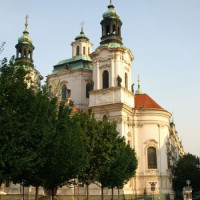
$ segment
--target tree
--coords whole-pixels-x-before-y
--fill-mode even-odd
[[[25,76],[28,74],[23,68],[14,68],[14,58],[13,56],[8,64],[6,59],[3,60],[0,70],[0,114],[0,144],[1,142],[0,151],[0,177],[1,181],[9,180],[14,171],[16,174],[19,170],[17,163],[16,163],[21,155],[21,151],[24,149],[20,145],[22,140],[26,138],[24,134],[26,134],[26,123],[31,115],[32,114],[28,113],[27,114],[28,106],[32,101],[32,97],[34,96],[34,92],[31,88],[27,88],[27,86],[24,80],[29,78]],[[24,164],[28,164],[26,159],[23,159]],[[19,137],[20,133],[24,137]],[[26,151],[25,154],[29,154]]]
[[[57,106],[57,99],[53,97],[46,87],[41,88],[26,85],[31,81],[29,76],[29,72],[22,67],[18,67],[14,66],[14,59],[13,57],[8,65],[6,59],[5,59],[0,69],[0,134],[0,140],[1,144],[0,149],[0,181],[11,180],[16,183],[20,183],[24,185],[31,185],[37,187],[42,186],[48,189],[52,189],[62,185],[79,174],[85,162],[86,158],[81,141],[78,137],[76,129],[72,129],[71,121],[69,116],[71,111],[68,107],[63,104]]]
[[[43,153],[42,157],[44,157],[48,160],[40,170],[40,176],[42,180],[42,186],[48,190],[52,189],[52,200],[54,195],[54,188],[57,188],[59,186],[65,185],[67,182],[76,177],[80,174],[85,164],[87,159],[86,154],[83,148],[83,143],[78,136],[77,129],[73,128],[72,123],[70,116],[71,111],[68,107],[63,104],[61,104],[58,109],[57,117],[55,125],[55,131],[50,132],[50,134],[47,134],[45,139],[46,141],[43,146]]]
[[[112,200],[113,198],[113,190],[115,187],[119,189],[124,187],[123,186],[129,181],[130,178],[134,177],[137,167],[138,161],[137,163],[136,155],[134,149],[131,149],[129,144],[125,144],[124,138],[118,138],[116,142],[115,147],[116,151],[113,151],[113,158],[114,156],[113,162],[110,163],[100,176],[99,181],[104,187],[107,187],[112,189]]]
[[[176,192],[177,191],[181,192],[184,186],[186,186],[186,180],[190,180],[191,182],[190,186],[191,185],[194,191],[199,191],[200,189],[200,177],[199,158],[196,156],[188,153],[183,156],[178,160],[177,164],[173,167],[172,171],[173,183],[173,188]]]
[[[113,142],[119,133],[116,130],[116,124],[107,122],[97,121],[96,120],[93,115],[91,110],[86,111],[88,112],[81,113],[77,113],[77,114],[73,116],[74,125],[79,129],[79,134],[82,139],[84,143],[84,147],[88,155],[88,160],[87,164],[85,168],[83,168],[82,173],[79,177],[79,180],[83,182],[83,183],[87,185],[87,199],[89,199],[89,185],[98,181],[100,172],[104,170],[105,166],[111,162],[111,157],[113,146]]]

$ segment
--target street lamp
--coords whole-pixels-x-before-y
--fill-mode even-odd
[[[151,186],[151,190],[153,193],[153,200],[154,200],[154,196],[155,186],[157,183],[158,182],[149,182],[149,183]]]

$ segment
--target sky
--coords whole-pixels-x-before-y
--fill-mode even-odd
[[[140,76],[142,91],[150,96],[165,109],[173,114],[177,130],[185,151],[195,155],[200,156],[200,56],[200,0],[112,0],[116,11],[118,12],[123,23],[122,30],[123,44],[132,51],[134,58],[132,65],[132,82],[137,85],[137,81],[138,73]],[[100,23],[102,19],[102,15],[106,10],[110,0],[12,0],[0,0],[0,43],[6,42],[3,53],[0,54],[0,60],[5,57],[9,58],[16,53],[15,46],[24,29],[25,17],[28,13],[29,17],[28,28],[29,34],[33,41],[35,48],[33,55],[34,63],[37,70],[45,77],[52,72],[53,67],[61,60],[72,57],[71,44],[80,32],[81,26],[81,22],[84,22],[84,30],[85,34],[93,44],[94,51],[99,45],[101,34],[101,28]]]

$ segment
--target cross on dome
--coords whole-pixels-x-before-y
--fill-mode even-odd
[[[25,26],[27,30],[28,24],[28,20],[29,16],[27,14],[25,18],[26,20]]]
[[[81,25],[81,34],[84,34],[83,30],[85,23],[82,21],[80,25]]]

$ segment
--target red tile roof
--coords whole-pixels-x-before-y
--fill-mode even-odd
[[[74,112],[80,112],[80,110],[78,108],[74,107],[73,108]]]
[[[156,103],[153,99],[146,94],[136,94],[135,97],[135,108],[142,108],[140,107],[147,108],[154,108],[163,109],[160,105]]]

